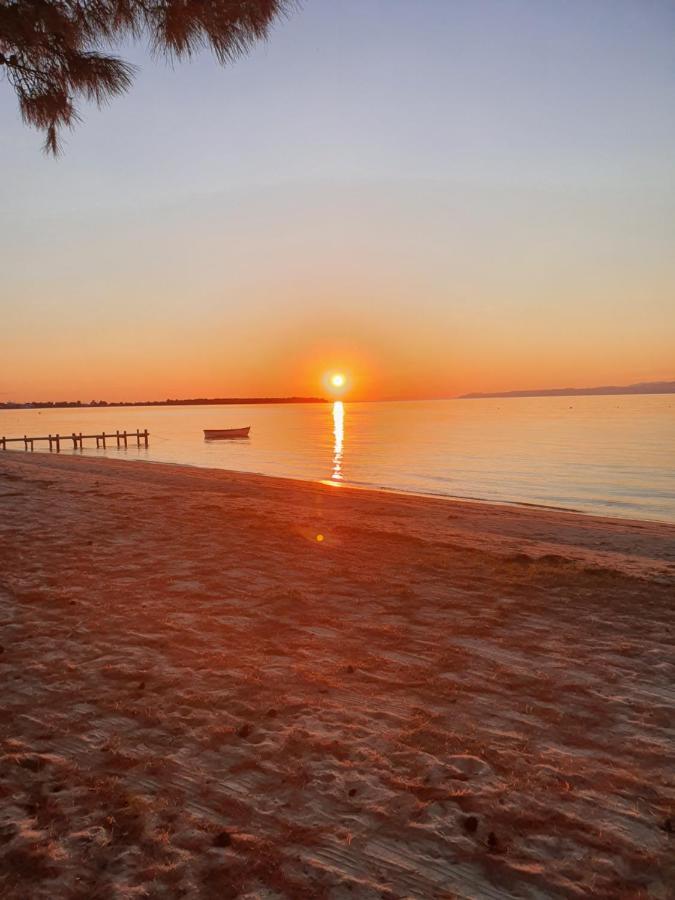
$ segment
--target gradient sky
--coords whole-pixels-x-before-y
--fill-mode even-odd
[[[133,90],[102,111],[88,107],[57,162],[40,154],[41,135],[22,126],[8,85],[0,82],[0,259],[1,265],[0,400],[317,394],[326,369],[344,369],[352,375],[352,396],[362,398],[451,396],[464,391],[586,385],[675,378],[675,4],[670,0],[307,0],[298,12],[277,25],[269,41],[231,67],[221,68],[206,54],[173,68],[132,46],[123,53],[140,66]]]

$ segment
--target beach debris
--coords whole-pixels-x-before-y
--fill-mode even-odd
[[[462,824],[466,832],[470,834],[474,834],[477,830],[478,826],[478,817],[471,815],[463,817]]]
[[[490,831],[488,835],[487,842],[488,850],[492,853],[496,853],[500,852],[501,848],[499,840],[497,836],[494,831]]]
[[[214,836],[213,843],[212,841],[214,847],[223,848],[228,847],[232,844],[232,840],[230,835],[228,831],[224,830]]]
[[[238,729],[237,733],[240,737],[245,738],[249,736],[252,730],[250,723],[245,723]]]

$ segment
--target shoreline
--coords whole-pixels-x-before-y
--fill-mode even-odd
[[[264,495],[266,486],[282,494],[287,486],[291,494],[294,487],[303,492],[324,491],[343,499],[348,507],[350,498],[368,508],[368,500],[399,499],[409,515],[408,505],[427,511],[435,510],[445,526],[444,506],[451,506],[454,519],[464,527],[462,536],[468,546],[473,546],[472,530],[478,525],[496,538],[495,526],[500,530],[500,541],[496,541],[493,550],[503,552],[520,541],[529,542],[533,551],[551,541],[590,557],[592,563],[601,562],[622,568],[627,561],[634,569],[637,559],[648,567],[639,570],[641,575],[675,576],[675,522],[599,515],[581,510],[512,501],[499,502],[480,498],[468,498],[331,482],[204,466],[194,464],[140,459],[120,459],[110,456],[97,456],[79,453],[57,454],[42,451],[26,454],[22,451],[5,451],[17,453],[17,457],[29,464],[39,456],[53,462],[56,471],[63,465],[67,471],[71,461],[85,473],[89,464],[121,474],[129,463],[139,470],[156,470],[157,478],[177,476],[184,473],[196,479],[198,488],[207,489],[218,484],[231,485],[239,480]],[[659,548],[653,558],[639,553],[626,553],[634,539],[644,544],[645,535],[659,542]],[[602,532],[600,541],[594,541],[595,531]],[[573,539],[559,540],[567,532]]]
[[[302,478],[291,475],[278,475],[248,470],[213,467],[191,462],[169,462],[155,459],[123,458],[101,454],[96,456],[93,448],[87,448],[86,452],[66,450],[57,455],[45,448],[38,447],[30,453],[65,458],[82,458],[102,460],[109,460],[113,462],[143,464],[184,468],[227,474],[276,479],[304,484],[321,485],[335,489],[371,492],[445,501],[456,503],[472,503],[491,506],[524,509],[538,509],[594,518],[595,519],[637,524],[645,523],[675,528],[675,520],[659,518],[642,518],[626,514],[601,513],[574,507],[568,507],[522,500],[495,499],[457,495],[392,487],[370,483],[361,483],[320,479]],[[25,453],[25,450],[7,450],[3,453]]]
[[[165,896],[287,898],[341,900],[551,897],[666,900],[672,877],[673,796],[669,786],[673,676],[672,650],[675,526],[547,510],[355,488],[332,490],[321,483],[163,463],[132,466],[108,457],[0,454],[0,796],[0,892],[10,900],[79,896]]]
[[[190,463],[166,462],[159,460],[130,460],[128,462],[155,464],[163,466],[178,466],[214,472],[223,472],[234,475],[249,475],[255,477],[276,479],[307,484],[320,485],[337,489],[389,494],[458,503],[472,503],[498,507],[539,509],[548,511],[566,513],[603,520],[626,522],[636,524],[646,523],[675,527],[675,522],[666,519],[646,518],[616,514],[602,514],[573,507],[566,507],[548,504],[506,499],[498,500],[473,496],[467,496],[410,490],[369,483],[362,483],[324,479],[301,478],[290,475],[283,476],[239,469],[221,468]],[[115,459],[106,456],[96,458]]]

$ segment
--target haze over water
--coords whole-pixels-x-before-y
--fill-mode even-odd
[[[128,460],[146,460],[202,466],[372,488],[381,488],[454,497],[556,506],[598,514],[675,522],[675,396],[580,397],[311,404],[307,405],[98,408],[0,411],[0,435],[14,435],[150,429],[150,449],[85,448],[84,453]],[[250,440],[204,442],[202,428],[252,426]]]

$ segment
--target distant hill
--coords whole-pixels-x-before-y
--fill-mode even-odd
[[[463,395],[458,399],[507,398],[530,397],[571,396],[611,395],[668,394],[675,393],[675,381],[653,382],[639,383],[622,386],[606,386],[582,388],[538,389],[488,393],[475,392]]]

